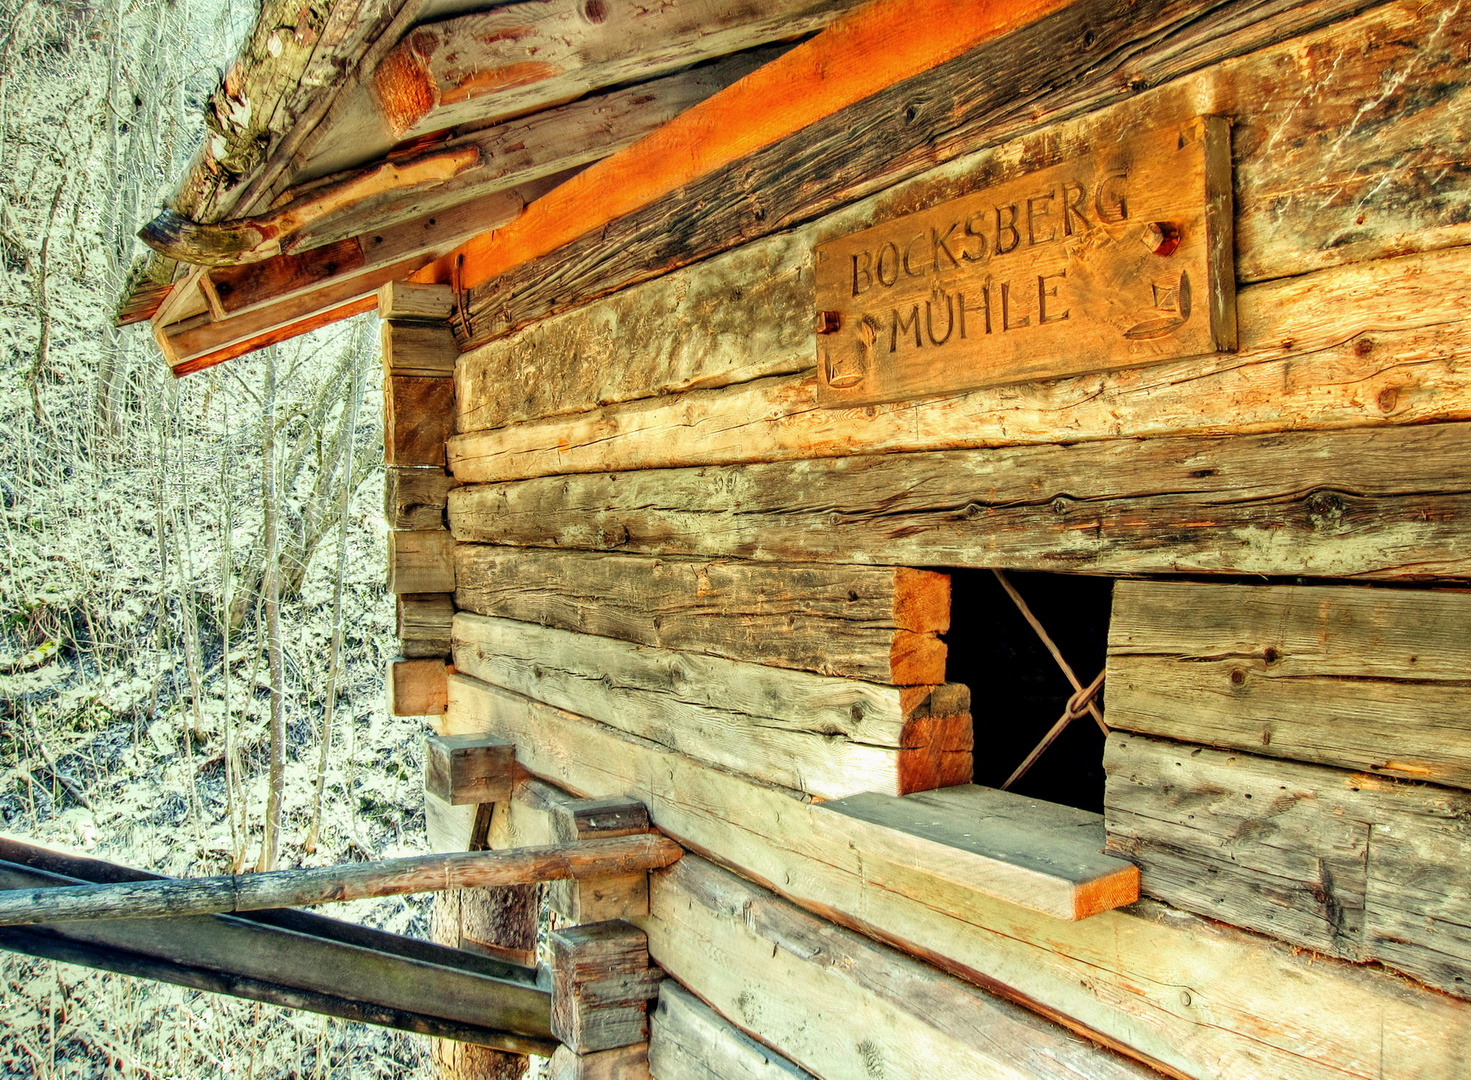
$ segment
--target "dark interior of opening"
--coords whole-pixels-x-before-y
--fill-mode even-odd
[[[990,570],[952,569],[951,628],[945,639],[948,645],[947,679],[971,687],[975,740],[975,783],[999,788],[1062,715],[1074,690],[1049,651]],[[1007,577],[1085,686],[1104,668],[1113,580],[1079,575],[1005,571]],[[1104,737],[1093,717],[1076,718],[1010,791],[1101,813],[1104,787],[1102,761]]]

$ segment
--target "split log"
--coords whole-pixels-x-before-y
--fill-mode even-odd
[[[1345,428],[1471,418],[1471,328],[1463,319],[1471,297],[1471,248],[1463,247],[1339,267],[1247,287],[1237,296],[1241,351],[1101,375],[1072,377],[862,408],[819,409],[812,373],[758,379],[731,388],[691,390],[479,432],[471,429],[488,415],[535,411],[553,388],[580,393],[585,331],[623,317],[630,301],[617,297],[530,328],[520,336],[463,356],[456,375],[460,393],[477,397],[457,402],[462,433],[449,441],[448,457],[457,476],[468,482],[493,482],[546,475],[671,467],[1116,438]],[[562,335],[578,338],[578,348],[556,354],[556,371],[523,398],[489,389],[504,360],[533,340],[551,349]],[[801,339],[763,357],[772,368],[806,369],[814,353],[807,321],[791,315],[784,332]],[[750,303],[725,301],[721,317],[734,323],[744,310],[757,343],[784,328],[764,325],[770,282]],[[614,392],[622,391],[625,364],[656,361],[644,349],[632,349],[603,363]],[[703,327],[693,326],[679,336],[686,346],[706,343]],[[559,334],[549,325],[560,321],[570,324]],[[729,341],[744,340],[727,328]]]
[[[389,52],[373,74],[374,87],[389,128],[398,141],[467,124],[480,125],[578,98],[599,88],[644,80],[694,63],[774,41],[798,37],[820,28],[856,0],[822,3],[817,0],[778,0],[754,10],[707,0],[673,6],[647,8],[633,0],[602,0],[591,15],[575,0],[533,0],[509,9],[474,13],[418,27]]]
[[[723,1012],[747,1024],[795,1064],[820,1076],[883,1077],[887,1080],[933,1080],[938,1077],[987,1076],[1049,1080],[1147,1078],[1158,1074],[1081,1038],[1019,1006],[1000,999],[920,961],[837,926],[693,855],[670,872],[654,875],[651,914],[645,922],[654,959]]]
[[[1471,857],[1471,793],[1116,733],[1108,740],[1106,811],[1110,850],[1141,864],[1144,892],[1175,905],[1333,955],[1359,961],[1378,960],[1450,993],[1471,998],[1471,896],[1466,888]]]
[[[451,635],[454,606],[452,594],[442,593],[406,594],[396,597],[396,633],[399,639],[401,654],[408,658],[448,658],[452,650]]]
[[[442,890],[518,884],[632,872],[666,866],[681,856],[679,845],[661,836],[647,835],[589,841],[556,847],[420,856],[369,863],[194,879],[170,879],[0,891],[0,926],[102,919],[135,919],[252,911]]]
[[[656,1080],[816,1080],[810,1074],[755,1040],[670,978],[662,982],[656,1011],[651,1017],[648,1055],[649,1067]]]
[[[392,593],[452,593],[454,589],[454,539],[447,530],[422,531],[391,530],[388,535],[388,555],[389,563],[386,588]]]
[[[446,474],[442,468],[389,468],[385,471],[385,517],[390,529],[417,531],[443,530],[447,526],[446,513],[448,492],[460,482]]]
[[[692,757],[775,784],[831,799],[866,790],[896,795],[967,782],[971,773],[971,725],[968,690],[959,684],[897,688],[768,667],[690,653],[671,651],[461,612],[454,619],[455,667],[493,684],[660,741]]]
[[[1471,596],[1458,592],[1329,587],[1204,585],[1140,581],[1115,585],[1108,663],[1108,718],[1114,728],[1247,752],[1471,789]]]
[[[1470,577],[1471,431],[1462,423],[1317,433],[1099,441],[1071,444],[563,477],[461,487],[450,494],[450,525],[459,540],[515,545],[771,560],[990,567],[1127,574],[1190,572],[1414,579]]]
[[[983,893],[1062,919],[1077,920],[1130,904],[1139,899],[1139,874],[1135,865],[1103,853],[1105,835],[1103,815],[977,785],[960,785],[899,798],[866,793],[822,803],[822,811],[869,824],[870,828],[853,828],[848,821],[832,822],[831,838],[862,852],[877,838],[890,858],[905,848],[914,864]]]
[[[495,275],[470,291],[467,345],[476,345],[544,317],[768,234],[794,227],[969,152],[1045,128],[1052,134],[1045,160],[1029,160],[1031,169],[1054,163],[1068,148],[1052,131],[1062,121],[1134,98],[1141,84],[1183,83],[1140,98],[1140,110],[1106,118],[1104,134],[1162,126],[1137,122],[1209,113],[1243,120],[1272,101],[1299,112],[1303,145],[1315,145],[1324,119],[1303,104],[1318,98],[1318,87],[1286,93],[1280,81],[1315,47],[1330,56],[1360,56],[1360,44],[1336,26],[1278,51],[1280,67],[1233,102],[1223,62],[1309,32],[1372,6],[1364,0],[1337,0],[1308,7],[1285,0],[1199,4],[1149,0],[1126,9],[1101,1],[1074,3],[804,127],[797,134],[736,158],[601,228],[602,216],[582,218],[584,237],[508,268],[504,232],[491,245],[498,257],[484,267]],[[1345,171],[1325,179],[1347,196],[1325,216],[1318,209],[1323,200],[1283,199],[1291,221],[1276,217],[1272,225],[1302,247],[1304,230],[1317,216],[1324,246],[1300,257],[1327,266],[1348,258],[1333,251],[1348,234],[1365,238],[1355,253],[1423,250],[1466,230],[1454,213],[1419,213],[1420,168],[1466,156],[1449,146],[1424,153],[1422,126],[1399,131],[1395,143],[1415,153],[1387,165],[1383,144],[1366,131]],[[1364,63],[1344,75],[1347,112],[1332,119],[1348,122],[1367,92],[1397,71],[1435,69],[1437,81],[1461,84],[1458,45],[1437,40],[1433,59],[1412,44],[1425,39],[1419,7],[1407,2],[1386,18],[1394,23]],[[1320,179],[1320,154],[1277,155],[1301,167],[1289,193]],[[992,178],[973,168],[945,194],[933,189],[933,202],[987,186]],[[1384,212],[1382,225],[1356,226],[1359,195]],[[927,205],[909,193],[903,213]],[[1413,163],[1411,178],[1399,179],[1400,162]],[[468,270],[481,240],[466,245]],[[1456,131],[1449,112],[1441,114],[1440,127]],[[1374,192],[1374,183],[1387,180],[1393,194]],[[1047,88],[1020,97],[1017,87]],[[1266,142],[1283,136],[1269,130],[1259,137]],[[1186,86],[1184,75],[1203,74]]]
[[[843,925],[877,937],[965,979],[986,986],[1076,1030],[1182,1077],[1269,1076],[1292,1080],[1459,1080],[1471,1060],[1471,1006],[1394,976],[1322,957],[1146,900],[1078,922],[1066,922],[988,897],[885,853],[876,836],[861,853],[833,840],[819,811],[786,793],[689,760],[658,745],[455,674],[444,730],[491,733],[515,742],[522,766],[566,789],[640,799],[658,828],[696,850],[722,852],[741,873]],[[714,977],[719,967],[702,958],[698,969]],[[762,991],[778,982],[762,967]],[[676,977],[690,976],[674,963]]]
[[[893,685],[938,684],[945,680],[946,646],[937,636],[949,627],[949,580],[945,575],[922,570],[649,558],[611,554],[498,548],[480,545],[456,546],[457,604],[466,611],[632,642]]]

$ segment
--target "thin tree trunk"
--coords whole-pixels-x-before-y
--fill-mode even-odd
[[[275,455],[276,348],[265,349],[265,379],[263,417],[264,432],[262,469],[263,529],[266,553],[264,601],[270,686],[269,764],[268,789],[261,859],[256,869],[266,871],[275,869],[279,856],[285,761],[284,677],[280,620],[280,554]]]

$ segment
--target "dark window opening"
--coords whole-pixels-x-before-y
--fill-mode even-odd
[[[949,569],[952,579],[951,630],[944,637],[948,645],[947,679],[971,687],[974,724],[974,783],[1000,788],[1062,716],[1075,690],[1039,637],[991,570]],[[1085,688],[1104,670],[1113,580],[1079,575],[1007,571],[1004,575],[1051,638]],[[1101,813],[1103,802],[1103,733],[1091,714],[1075,718],[1009,791]],[[1103,691],[1094,699],[1103,712]]]

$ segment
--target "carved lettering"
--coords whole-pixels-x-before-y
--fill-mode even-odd
[[[1112,223],[1122,222],[1128,218],[1128,211],[1124,188],[1124,182],[1127,177],[1126,171],[1118,171],[1108,175],[1099,183],[1094,200],[1097,213],[1101,221]]]
[[[909,319],[901,319],[900,309],[896,308],[892,310],[890,354],[896,352],[898,347],[899,334],[912,327],[914,335],[914,342],[916,347],[922,347],[919,307],[917,303],[910,308]]]
[[[1028,245],[1035,246],[1040,243],[1045,243],[1056,239],[1056,229],[1053,225],[1046,236],[1038,237],[1036,230],[1037,219],[1049,217],[1051,212],[1049,207],[1038,210],[1038,206],[1045,206],[1053,201],[1056,196],[1056,190],[1048,192],[1045,196],[1027,197],[1027,223]]]
[[[972,262],[985,260],[988,253],[988,242],[984,230],[984,221],[987,216],[984,212],[977,212],[969,217],[965,225],[965,231],[967,238],[975,240],[977,244],[977,250],[973,252],[968,249],[962,250],[962,258]]]
[[[910,262],[915,244],[925,241],[925,234],[919,234],[912,238],[904,248],[902,263],[905,273],[911,277],[922,277],[926,272],[922,263],[917,270]]]
[[[950,267],[958,267],[960,264],[953,251],[949,248],[948,243],[958,226],[959,222],[952,222],[946,229],[944,233],[940,233],[938,227],[931,227],[931,241],[933,253],[933,269],[937,272],[941,269],[940,256],[942,252],[948,258]]]
[[[1020,233],[1017,227],[1018,215],[1018,208],[1016,204],[1007,204],[995,208],[996,233],[994,251],[996,255],[1008,254],[1017,248],[1021,239]],[[1009,214],[1007,220],[1003,223],[1003,210]],[[1009,239],[1003,244],[1003,236],[1009,234]]]
[[[852,255],[853,269],[853,275],[852,296],[857,297],[873,285],[872,263],[872,255],[869,250],[865,249]],[[859,261],[861,255],[863,259],[863,263],[861,267]]]
[[[1062,188],[1062,195],[1064,206],[1064,235],[1069,237],[1090,230],[1091,224],[1086,217],[1085,208],[1087,197],[1087,187],[1081,183],[1063,183]],[[1075,220],[1080,224],[1081,229],[1075,229]]]
[[[955,328],[955,320],[952,297],[947,294],[940,294],[944,297],[946,325],[944,336],[936,337],[934,323],[934,298],[926,302],[926,330],[931,344],[937,346],[945,344],[950,338]]]
[[[966,318],[967,312],[978,311],[983,314],[983,334],[990,334],[992,330],[991,319],[990,283],[988,280],[981,288],[981,302],[974,305],[967,304],[964,293],[956,293],[956,306],[958,314],[959,334],[961,339],[966,339],[968,335]]]
[[[1050,280],[1066,278],[1066,269],[1054,274],[1038,275],[1038,325],[1063,321],[1069,318],[1070,312],[1065,309],[1059,314],[1049,314],[1047,306],[1048,297],[1054,298],[1058,296],[1059,286],[1055,285],[1049,288],[1046,283]]]
[[[1030,325],[1030,316],[1023,316],[1014,323],[1011,318],[1010,301],[1010,284],[1003,282],[1000,287],[1002,318],[1002,328],[1003,332]]]
[[[899,273],[899,266],[901,259],[898,247],[894,242],[890,241],[880,249],[877,261],[876,273],[880,283],[886,287],[891,287],[897,282]],[[885,257],[892,255],[892,260],[888,274],[885,273]]]

